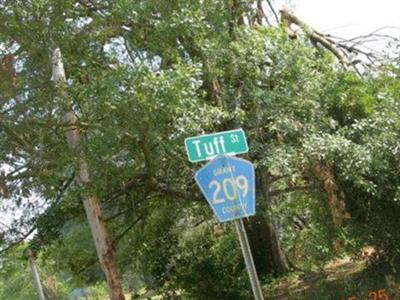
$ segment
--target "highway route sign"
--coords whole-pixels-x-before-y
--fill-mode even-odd
[[[223,222],[245,217],[251,216],[255,214],[255,191],[254,168],[253,164],[246,160],[229,156],[223,155],[215,158],[208,163],[196,172],[195,179],[205,197],[213,210],[214,214],[220,222]]]

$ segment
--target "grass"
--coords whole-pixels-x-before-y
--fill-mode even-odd
[[[346,300],[350,299],[359,300],[365,299],[380,300],[400,300],[400,278],[388,273],[376,267],[372,267],[367,264],[368,259],[354,261],[349,258],[335,260],[319,272],[300,274],[283,279],[276,283],[264,287],[265,295],[265,299],[288,300]]]
[[[360,260],[353,260],[348,257],[332,261],[319,271],[304,273],[292,274],[263,287],[265,300],[362,300],[366,299],[375,300],[400,300],[400,277],[393,274],[378,267],[368,264],[369,255]],[[127,294],[125,299],[130,300],[136,299],[139,300],[160,300],[164,297],[151,292],[146,293],[144,288],[139,293],[139,297],[134,298]]]

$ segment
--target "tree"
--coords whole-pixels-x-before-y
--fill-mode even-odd
[[[200,241],[218,246],[219,239],[200,237],[191,243],[187,236],[198,234],[196,229],[177,232],[180,224],[196,227],[207,226],[217,231],[219,226],[215,224],[193,181],[192,174],[198,168],[187,161],[183,147],[183,138],[201,133],[225,130],[240,126],[245,129],[251,149],[247,157],[257,166],[257,217],[247,223],[258,270],[263,277],[283,274],[296,267],[295,257],[290,250],[298,237],[303,238],[309,234],[329,255],[324,256],[314,247],[311,252],[321,263],[339,250],[332,246],[342,235],[361,243],[354,231],[367,219],[377,220],[390,210],[397,211],[395,200],[398,183],[382,174],[396,174],[396,168],[386,167],[398,163],[394,154],[397,126],[397,108],[393,101],[398,89],[397,69],[360,76],[344,47],[314,30],[286,11],[282,12],[282,25],[264,26],[272,21],[262,4],[249,1],[135,1],[36,1],[6,1],[0,5],[0,20],[6,27],[0,34],[0,43],[10,45],[6,54],[15,57],[17,69],[14,91],[1,104],[0,158],[7,169],[1,176],[1,193],[22,209],[36,205],[29,200],[33,195],[43,199],[44,209],[23,216],[22,221],[7,232],[4,241],[8,246],[18,242],[37,229],[31,244],[35,250],[50,251],[51,245],[68,237],[68,226],[81,224],[85,211],[79,204],[86,199],[101,199],[100,205],[110,234],[109,248],[114,246],[121,270],[132,266],[156,282],[155,288],[188,288],[188,282],[196,282],[206,294],[209,284],[179,275],[179,264],[187,261],[188,256],[180,260],[179,255]],[[54,71],[52,82],[50,56],[62,53],[67,81],[61,84]],[[380,213],[375,213],[364,197],[371,194],[369,185],[384,190],[390,185],[389,193],[375,193]],[[197,266],[206,272],[207,262],[216,267],[221,251],[215,251],[210,257],[200,256]],[[82,274],[95,261],[88,256],[82,267],[70,266],[70,271]],[[294,22],[301,27],[294,40],[287,36],[287,27]],[[389,144],[383,131],[374,124],[388,122]],[[81,173],[89,170],[91,180],[82,180]],[[378,231],[386,226],[382,223],[374,233],[374,241],[378,241]],[[290,229],[296,225],[300,230],[294,237]],[[380,140],[386,147],[373,145],[374,140]],[[310,243],[306,242],[300,246],[305,253]],[[235,266],[229,265],[231,272],[242,272]],[[231,249],[230,255],[235,256],[238,249]],[[169,244],[165,250],[160,241]],[[392,217],[387,227],[395,224]]]

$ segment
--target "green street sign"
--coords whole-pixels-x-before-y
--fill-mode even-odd
[[[230,155],[244,153],[248,152],[248,147],[244,131],[241,129],[234,130],[192,137],[185,139],[185,146],[188,156],[189,160],[192,162],[197,162],[211,159],[218,155],[223,155],[221,154]]]

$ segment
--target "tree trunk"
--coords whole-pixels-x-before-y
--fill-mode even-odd
[[[328,205],[332,216],[333,222],[336,226],[341,226],[346,220],[351,218],[351,214],[347,211],[345,201],[345,196],[343,192],[339,187],[336,181],[335,176],[331,169],[329,167],[325,166],[318,162],[314,162],[316,163],[311,164],[310,169],[311,174],[319,180],[323,184],[323,188],[327,195],[328,201]]]
[[[111,243],[104,223],[98,198],[94,196],[84,195],[83,200],[84,207],[100,263],[102,269],[106,278],[110,299],[115,300],[123,300],[125,299],[119,279]],[[71,101],[65,90],[65,73],[60,48],[53,49],[52,58],[52,70],[53,80],[57,86],[58,92],[58,96],[65,102],[66,110],[63,121],[66,126],[65,134],[68,145],[77,151],[78,165],[78,173],[75,179],[77,183],[83,187],[87,186],[90,182],[89,175],[89,169],[85,158],[83,154],[79,149],[79,145],[80,135],[77,123],[77,118],[73,110]]]
[[[268,173],[264,170],[260,170],[257,175],[257,184],[259,199],[262,200],[261,205],[263,211],[256,214],[256,216],[249,221],[248,228],[249,238],[253,253],[257,261],[257,267],[259,274],[269,274],[280,275],[289,271],[289,265],[285,254],[281,246],[277,231],[274,225],[270,212],[269,178]]]

